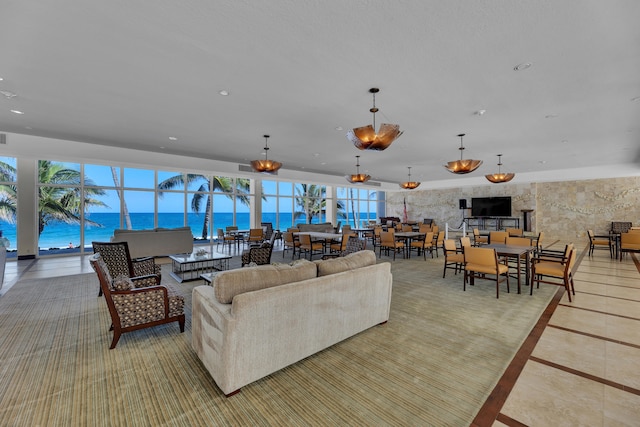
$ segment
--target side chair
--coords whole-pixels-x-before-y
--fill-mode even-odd
[[[457,248],[454,239],[445,239],[443,242],[443,250],[445,259],[444,261],[443,278],[445,278],[447,269],[454,269],[455,275],[459,271],[461,272],[464,266],[464,255],[462,251]]]
[[[589,250],[588,255],[592,256],[595,249],[608,249],[610,253],[610,257],[613,258],[614,256],[614,249],[613,240],[610,235],[595,235],[592,229],[588,229],[587,233],[589,240]]]
[[[495,280],[496,284],[496,298],[499,298],[499,289],[500,277],[504,276],[506,280],[507,292],[509,292],[509,281],[508,266],[499,262],[497,255],[496,250],[492,248],[466,247],[464,253],[465,270],[464,279],[463,290],[466,291],[466,287],[467,279],[473,287],[475,278]],[[487,277],[487,274],[494,275],[496,278]]]
[[[534,283],[537,283],[538,289],[540,283],[544,283],[563,286],[566,289],[569,301],[572,302],[571,295],[575,295],[575,291],[573,277],[573,270],[577,254],[576,250],[573,243],[566,245],[564,254],[561,258],[543,257],[536,257],[532,259],[530,293],[532,295]]]
[[[634,232],[630,231],[628,232],[620,234],[620,245],[619,249],[620,255],[620,260],[622,262],[623,254],[627,252],[629,253],[633,252],[637,253],[640,252],[640,232]]]

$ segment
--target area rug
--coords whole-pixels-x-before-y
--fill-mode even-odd
[[[150,426],[261,425],[417,425],[468,426],[557,289],[553,286],[539,288],[533,295],[501,292],[500,299],[495,299],[495,283],[482,281],[462,292],[462,277],[450,271],[442,278],[443,259],[392,260],[394,282],[390,322],[372,328],[252,384],[230,399],[223,396],[191,348],[191,290],[203,282],[174,283],[168,273],[169,265],[163,265],[163,280],[186,297],[186,331],[181,334],[176,323],[124,334],[115,350],[108,350],[111,339],[109,314],[104,300],[97,296],[97,278],[91,274],[19,282],[0,299],[0,414],[2,425],[20,426],[117,425]]]

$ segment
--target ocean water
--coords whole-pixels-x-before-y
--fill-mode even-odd
[[[71,246],[76,247],[80,245],[80,226],[78,225],[55,222],[47,225],[40,236],[38,245],[40,249],[67,248]],[[85,229],[84,246],[90,246],[92,241],[109,241],[115,229],[120,228],[120,213],[92,213],[86,218],[101,226],[94,226],[88,225]],[[154,229],[154,213],[130,213],[132,229]],[[158,227],[171,228],[184,226],[184,217],[182,213],[158,213]],[[271,222],[280,229],[285,229],[293,225],[292,213],[281,213],[278,224],[276,213],[263,213],[262,221]],[[187,223],[191,228],[195,238],[201,238],[204,220],[204,214],[187,214]],[[213,223],[214,236],[216,229],[233,225],[233,212],[214,212]],[[0,229],[9,241],[9,250],[16,250],[16,225],[0,222]],[[236,213],[236,224],[239,229],[250,229],[250,213]],[[295,220],[295,223],[306,223],[306,218],[302,216]],[[375,214],[370,214],[370,219],[376,219]],[[351,214],[349,223],[354,224]],[[344,224],[348,223],[343,219],[339,219]],[[361,220],[367,220],[362,215]],[[324,222],[324,218],[320,221],[313,222]]]

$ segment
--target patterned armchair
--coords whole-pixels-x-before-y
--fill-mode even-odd
[[[273,243],[275,239],[275,234],[272,234],[271,238],[269,242],[265,242],[258,247],[252,247],[242,253],[241,257],[242,267],[251,263],[254,263],[258,265],[263,265],[271,263],[271,258],[273,247]]]
[[[111,316],[112,324],[110,329],[114,333],[110,348],[115,348],[122,333],[176,321],[179,323],[180,331],[184,332],[185,321],[184,308],[184,298],[178,295],[174,295],[164,286],[159,286],[158,276],[153,275],[138,277],[130,277],[123,275],[112,277],[106,263],[100,254],[95,254],[90,257],[90,263],[97,275]],[[148,286],[151,281],[155,282],[155,286]]]
[[[157,275],[157,282],[153,279],[148,279],[148,285],[160,284],[161,274],[161,266],[156,264],[154,259],[150,257],[135,259],[131,259],[127,242],[92,242],[94,253],[99,253],[106,264],[111,277],[116,277],[123,275],[130,277],[139,277],[153,275]],[[103,291],[100,287],[98,296],[102,296]]]

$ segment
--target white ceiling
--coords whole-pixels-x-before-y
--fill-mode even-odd
[[[0,90],[17,96],[0,96],[0,131],[243,163],[262,157],[263,134],[271,134],[269,157],[283,162],[283,168],[340,175],[355,173],[355,156],[360,154],[361,172],[370,173],[375,181],[396,182],[406,180],[409,165],[415,181],[432,182],[458,178],[441,167],[447,161],[460,158],[458,133],[464,133],[465,158],[483,159],[485,164],[467,177],[497,172],[497,154],[503,154],[503,172],[529,173],[619,164],[640,168],[640,0],[497,0],[493,1],[431,0],[384,1],[216,0],[91,1],[85,0],[0,0]],[[405,133],[385,152],[359,151],[344,137],[348,129],[372,123],[370,87],[378,87],[376,123],[397,123]],[[516,64],[532,63],[529,69],[514,71]]]

